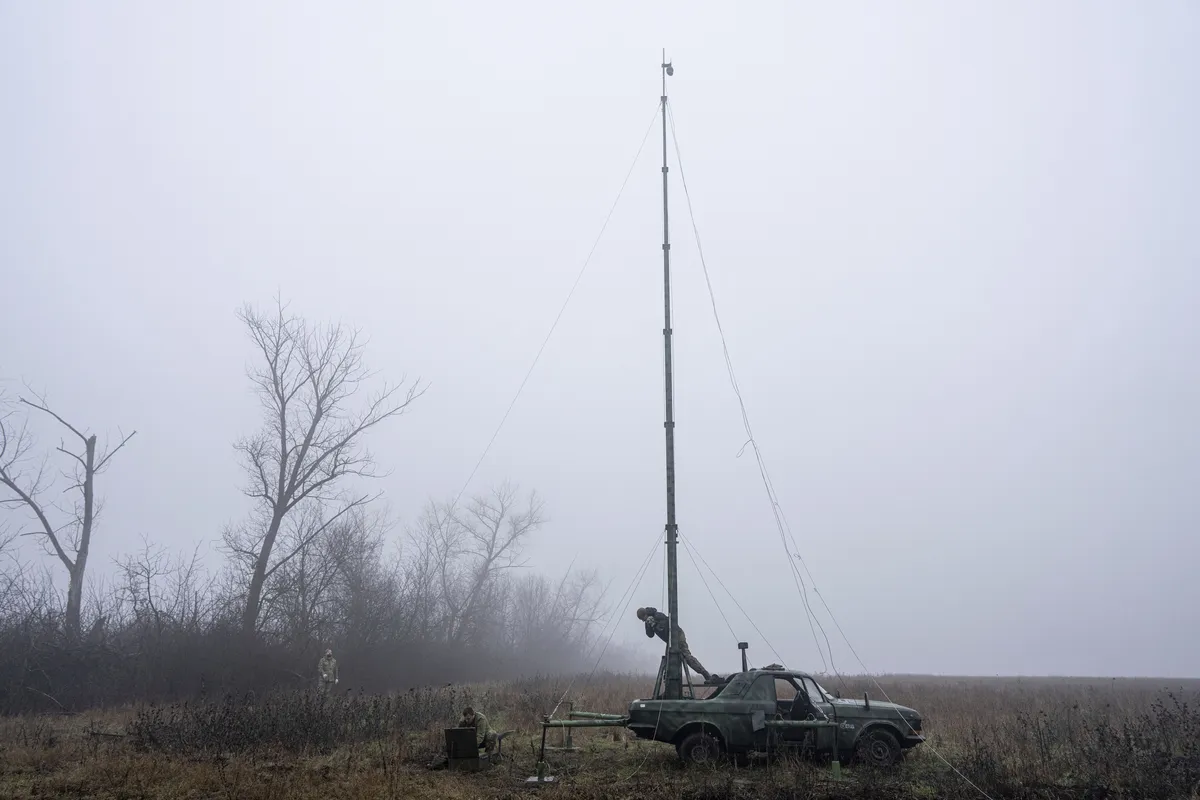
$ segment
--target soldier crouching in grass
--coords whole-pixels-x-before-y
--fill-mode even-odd
[[[472,728],[476,729],[477,748],[482,749],[490,755],[496,747],[496,733],[491,730],[487,717],[468,706],[463,711],[457,727],[466,728]]]
[[[497,736],[490,726],[486,716],[476,711],[469,706],[463,709],[461,717],[456,727],[474,729],[477,749],[483,749],[489,756],[495,748],[497,741]],[[428,769],[444,769],[448,766],[449,758],[446,753],[428,763]]]

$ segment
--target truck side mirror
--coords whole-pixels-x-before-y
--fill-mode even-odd
[[[835,689],[835,698],[837,699],[841,699],[841,694],[840,689]]]

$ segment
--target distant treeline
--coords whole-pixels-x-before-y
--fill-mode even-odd
[[[205,573],[195,558],[178,557],[152,545],[122,560],[115,586],[90,592],[83,604],[83,631],[77,636],[65,623],[65,598],[53,585],[50,570],[9,560],[0,583],[0,713],[66,709],[285,687],[315,688],[317,659],[329,647],[339,660],[340,690],[376,692],[592,668],[583,657],[593,643],[602,591],[594,573],[573,572],[554,582],[541,575],[508,571],[519,554],[521,540],[538,523],[536,500],[515,511],[516,491],[503,488],[453,514],[444,506],[432,507],[407,534],[402,554],[388,555],[386,530],[368,512],[352,512],[299,546],[294,557],[268,576],[257,630],[248,637],[240,626],[245,599],[245,570],[234,560],[218,574]],[[304,538],[304,524],[287,528],[284,540]]]
[[[109,446],[56,411],[42,394],[0,397],[0,712],[72,708],[223,692],[315,685],[318,655],[331,647],[340,662],[341,688],[385,691],[426,684],[511,678],[523,674],[591,668],[584,656],[593,642],[603,590],[595,572],[571,572],[555,580],[521,570],[527,538],[544,523],[542,501],[507,484],[463,502],[430,503],[419,520],[398,538],[376,511],[370,482],[379,475],[365,440],[372,429],[404,414],[424,392],[419,382],[369,386],[360,333],[341,325],[312,325],[279,303],[267,314],[246,306],[239,314],[256,355],[248,376],[263,408],[261,428],[233,444],[247,476],[241,491],[255,503],[249,518],[220,532],[226,561],[216,573],[203,569],[199,560],[147,542],[141,552],[121,558],[116,581],[104,589],[87,580],[88,559],[99,503],[99,477],[119,458],[137,457],[133,432]],[[29,561],[15,545],[21,535],[41,540],[50,561]],[[52,438],[34,436],[40,424],[54,427]],[[65,574],[66,592],[56,589],[56,576]]]

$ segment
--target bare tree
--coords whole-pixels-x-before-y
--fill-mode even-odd
[[[252,637],[258,625],[264,584],[271,575],[346,513],[374,499],[369,494],[351,494],[348,479],[378,477],[373,460],[363,441],[366,431],[401,413],[422,393],[418,381],[409,386],[386,384],[354,409],[354,399],[372,376],[363,363],[364,342],[358,332],[337,324],[315,326],[288,312],[280,302],[269,314],[246,305],[238,314],[262,359],[247,372],[264,407],[264,424],[257,433],[236,443],[249,479],[244,493],[258,502],[253,524],[226,531],[226,548],[251,563],[242,619],[242,631]],[[321,506],[325,528],[319,525],[280,556],[274,548],[285,519],[301,504]]]
[[[445,628],[445,605],[441,601],[439,586],[439,566],[443,561],[444,540],[441,527],[445,524],[440,505],[430,502],[415,525],[407,531],[407,539],[410,545],[402,566],[402,582],[398,589],[400,605],[406,610],[402,620],[402,635],[421,641],[431,641],[438,638]]]
[[[502,613],[500,593],[507,589],[497,580],[504,572],[523,565],[520,559],[525,539],[544,523],[543,505],[535,492],[531,492],[525,505],[520,503],[516,487],[506,482],[487,496],[476,496],[465,509],[457,509],[449,505],[430,507],[426,512],[420,529],[427,541],[423,546],[431,551],[445,612],[444,625],[448,641],[459,642],[467,640],[481,627],[488,615]]]
[[[332,525],[325,523],[320,505],[301,506],[284,524],[276,543],[283,551],[296,553],[293,557],[272,570],[264,584],[260,613],[260,628],[271,632],[276,639],[289,643],[303,643],[315,638],[321,638],[328,615],[323,613],[338,576],[341,560],[348,549],[354,545],[349,534],[356,519],[361,518],[362,506],[356,507]]]
[[[569,567],[555,587],[544,575],[529,574],[516,581],[510,596],[510,607],[506,614],[510,629],[509,646],[520,651],[528,651],[560,644],[572,650],[582,649],[596,624],[601,618],[600,607],[607,590],[600,584],[598,572],[594,570],[574,571]]]
[[[140,553],[126,555],[118,560],[119,580],[117,595],[122,611],[128,611],[127,625],[146,631],[161,639],[167,629],[195,632],[212,614],[215,580],[203,572],[198,544],[188,557],[182,553],[174,555],[163,545],[154,545],[144,536]]]
[[[17,410],[10,406],[0,412],[0,486],[7,490],[7,496],[0,496],[0,505],[25,509],[32,519],[33,529],[22,534],[39,537],[47,547],[64,565],[69,577],[65,622],[68,632],[76,637],[79,633],[84,581],[94,524],[99,511],[94,479],[104,471],[112,458],[137,432],[122,436],[115,447],[98,451],[97,436],[83,432],[52,410],[42,396],[33,401],[21,397],[19,404],[47,415],[68,431],[78,444],[70,448],[62,439],[54,451],[72,461],[71,470],[61,472],[61,476],[70,481],[63,493],[74,493],[76,501],[68,507],[60,507],[57,501],[45,498],[55,481],[50,472],[50,453],[46,451],[40,459],[32,458],[36,444],[30,430],[28,416],[19,417]],[[57,525],[50,517],[62,517]]]
[[[361,517],[339,541],[343,546],[344,554],[339,560],[339,579],[335,586],[335,618],[339,627],[339,637],[344,647],[356,648],[362,652],[406,627],[404,610],[400,605],[402,577],[398,551],[386,552],[384,535],[389,526],[383,516]]]
[[[0,620],[15,604],[24,587],[28,566],[22,561],[15,545],[17,534],[4,526],[0,526]]]

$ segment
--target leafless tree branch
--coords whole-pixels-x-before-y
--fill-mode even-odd
[[[288,312],[286,304],[277,299],[273,310],[265,313],[246,305],[237,314],[252,341],[258,361],[247,370],[264,410],[263,426],[257,433],[234,444],[242,456],[248,481],[243,493],[261,504],[262,533],[250,573],[242,626],[248,635],[256,629],[266,581],[309,543],[302,538],[282,560],[272,557],[285,518],[303,504],[332,507],[331,522],[370,499],[338,500],[347,480],[378,477],[373,459],[362,441],[368,432],[386,420],[399,416],[424,392],[419,380],[403,391],[402,385],[386,386],[356,411],[352,406],[371,374],[364,365],[364,343],[358,331],[337,324],[316,326]],[[246,550],[244,536],[239,549]]]
[[[99,474],[116,453],[120,451],[137,433],[136,429],[128,435],[123,437],[117,446],[111,451],[104,455],[94,469],[95,474]]]
[[[82,441],[87,442],[87,437],[58,414],[49,408],[44,398],[35,394],[39,402],[35,403],[23,397],[19,397],[19,402],[48,414],[73,433]]]
[[[102,507],[95,493],[95,477],[134,434],[127,437],[110,453],[97,459],[95,434],[86,435],[51,408],[43,396],[34,393],[37,402],[21,397],[17,404],[42,412],[55,420],[82,441],[82,451],[70,451],[63,442],[48,452],[36,469],[27,469],[28,457],[34,446],[26,415],[19,427],[13,427],[14,412],[9,405],[0,416],[0,487],[7,489],[7,497],[0,497],[0,504],[25,509],[36,521],[39,529],[28,533],[40,536],[67,570],[69,576],[66,615],[66,626],[72,633],[79,634],[84,580],[93,528]],[[74,476],[66,476],[71,482],[62,493],[79,493],[74,508],[64,511],[51,502],[43,502],[42,494],[52,483],[47,477],[47,465],[51,451],[66,455],[75,463]],[[49,517],[52,511],[67,516],[68,521],[55,526]]]

